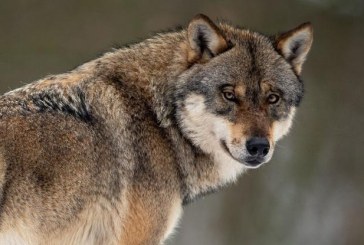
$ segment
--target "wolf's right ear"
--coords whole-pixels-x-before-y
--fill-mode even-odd
[[[200,60],[205,61],[219,54],[228,49],[228,43],[225,38],[221,30],[206,16],[202,14],[198,14],[189,23],[187,32],[189,48],[188,61],[191,63],[193,63]]]
[[[302,66],[304,62],[311,47],[313,39],[313,29],[311,23],[304,23],[294,29],[282,34],[278,35],[275,39],[275,43],[276,47],[286,60],[290,62],[297,73],[300,74],[302,69]]]

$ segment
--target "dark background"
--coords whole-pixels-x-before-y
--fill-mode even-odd
[[[290,29],[305,21],[312,21],[314,28],[314,45],[302,72],[307,93],[296,118],[292,133],[279,143],[273,160],[262,168],[248,172],[235,184],[218,193],[207,197],[187,207],[179,228],[168,244],[230,244],[284,244],[328,244],[364,244],[364,132],[364,96],[364,0],[306,0],[188,1],[183,0],[169,1],[94,0],[72,1],[0,0],[0,93],[5,92],[47,75],[64,72],[99,55],[115,46],[144,39],[155,32],[179,25],[185,25],[197,13],[204,13],[215,19],[225,19],[235,24],[270,34]]]

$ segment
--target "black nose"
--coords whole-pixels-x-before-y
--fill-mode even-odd
[[[263,157],[267,155],[269,151],[270,147],[269,141],[265,138],[261,137],[253,137],[246,142],[246,147],[248,151],[252,156],[259,157]]]

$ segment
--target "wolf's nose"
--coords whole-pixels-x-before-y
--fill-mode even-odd
[[[267,155],[269,151],[270,147],[269,141],[265,138],[261,137],[253,137],[246,142],[246,147],[248,151],[252,156],[257,157],[263,157]]]

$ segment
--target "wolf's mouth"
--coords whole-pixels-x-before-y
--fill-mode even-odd
[[[243,164],[250,168],[256,168],[261,165],[264,161],[266,159],[259,157],[255,158],[253,157],[244,159],[244,160],[234,157],[231,153],[227,145],[225,140],[220,140],[220,143],[225,152],[235,160],[242,164]]]
[[[252,166],[257,166],[263,163],[264,162],[264,158],[252,158],[254,159],[249,159],[245,160],[245,162]]]

